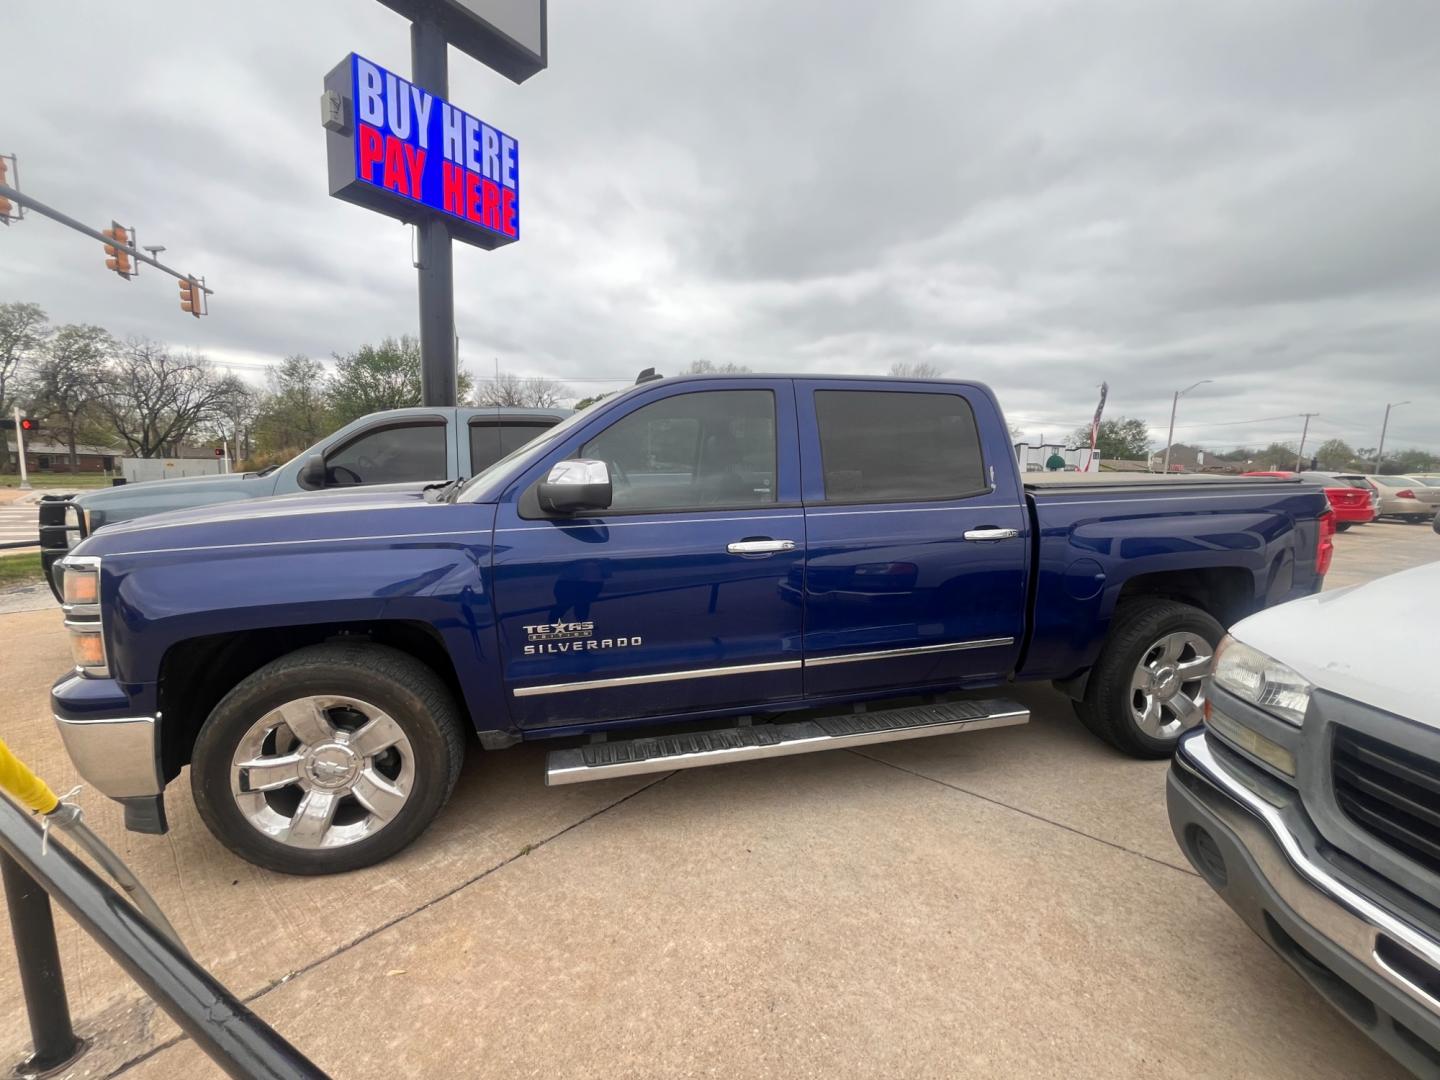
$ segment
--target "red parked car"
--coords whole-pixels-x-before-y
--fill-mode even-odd
[[[1287,478],[1298,477],[1303,480],[1322,486],[1335,514],[1337,531],[1343,532],[1355,524],[1372,522],[1377,516],[1376,501],[1373,490],[1363,477],[1317,472],[1269,471],[1250,471],[1241,475]]]

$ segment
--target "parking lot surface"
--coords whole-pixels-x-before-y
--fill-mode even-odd
[[[405,853],[375,868],[334,878],[287,878],[257,869],[224,851],[201,826],[183,777],[167,797],[172,830],[165,838],[125,834],[113,803],[85,792],[86,816],[152,889],[196,957],[333,1076],[744,1076],[1391,1077],[1405,1074],[1265,948],[1191,870],[1169,834],[1162,790],[1166,763],[1125,759],[1084,732],[1059,694],[1038,685],[1014,693],[1034,714],[1024,727],[549,790],[540,782],[544,746],[470,756],[455,796],[434,827]],[[63,914],[60,945],[78,1029],[97,1043],[70,1076],[189,1077],[221,1075]],[[0,616],[0,735],[59,791],[77,782],[47,711],[47,686],[68,662],[58,608]],[[1427,527],[1379,523],[1339,535],[1331,588],[1440,558],[1440,538]],[[27,1039],[12,952],[0,947],[0,1067],[19,1060]]]

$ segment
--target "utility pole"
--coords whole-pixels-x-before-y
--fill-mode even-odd
[[[1300,415],[1304,418],[1304,424],[1297,454],[1296,467],[1296,471],[1302,471],[1303,452],[1308,434],[1308,426],[1311,418],[1321,414],[1315,413],[1305,413]]]
[[[1171,452],[1173,441],[1173,434],[1178,406],[1178,401],[1180,397],[1201,385],[1211,383],[1213,380],[1205,379],[1195,383],[1184,389],[1175,392],[1172,401],[1172,409],[1164,459],[1163,472],[1165,476],[1169,474]]]
[[[1387,403],[1373,470],[1376,475],[1380,474],[1385,440],[1388,428],[1388,421],[1392,408],[1412,403],[1407,400],[1394,403]]]
[[[416,223],[422,404],[426,406],[455,406],[457,393],[456,335],[454,313],[452,238],[443,214],[426,214]],[[411,23],[412,79],[416,86],[442,99],[448,99],[448,43],[444,32],[434,14],[426,11]]]

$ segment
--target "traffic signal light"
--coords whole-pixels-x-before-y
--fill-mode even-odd
[[[12,201],[0,194],[0,221],[7,225],[13,216],[14,207]],[[9,187],[9,165],[7,159],[0,157],[0,183]]]
[[[20,427],[23,432],[30,432],[36,430],[38,426],[36,422],[31,418],[27,417],[22,417],[20,421]]]
[[[190,313],[198,319],[204,313],[204,294],[203,287],[199,281],[192,277],[179,279],[180,305],[182,310]]]
[[[133,272],[129,253],[122,248],[107,244],[105,248],[107,269],[112,270],[127,280],[132,277]],[[129,244],[129,232],[113,220],[111,229],[102,231],[103,235],[121,244]]]

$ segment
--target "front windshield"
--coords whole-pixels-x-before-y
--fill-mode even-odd
[[[478,483],[496,474],[519,456],[527,454],[536,448],[562,438],[581,421],[588,418],[590,411],[585,409],[573,413],[556,425],[541,432],[530,440],[474,475],[454,494],[451,500],[455,502],[464,501],[464,494]]]

